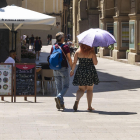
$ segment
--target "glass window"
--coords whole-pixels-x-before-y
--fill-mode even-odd
[[[106,30],[113,35],[114,35],[114,30],[113,23],[107,23],[107,26]]]
[[[128,47],[129,45],[129,22],[122,22],[122,47]]]
[[[129,48],[134,49],[135,47],[134,43],[135,45],[135,39],[134,41],[135,35],[135,21],[130,21],[129,24],[130,28],[129,29],[130,34],[129,37],[130,42],[129,40]]]

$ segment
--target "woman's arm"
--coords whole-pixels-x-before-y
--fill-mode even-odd
[[[78,51],[76,51],[74,58],[74,60],[71,71],[70,72],[70,76],[73,76],[74,72],[78,59]]]
[[[72,68],[72,60],[70,54],[71,53],[67,53],[67,56],[66,54],[68,62],[71,68]]]
[[[95,65],[99,64],[98,63],[97,56],[96,58],[95,49],[93,52],[93,57],[92,58],[94,66]]]

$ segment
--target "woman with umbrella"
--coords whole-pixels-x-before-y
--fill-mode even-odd
[[[74,70],[76,66],[77,61],[79,60],[79,64],[74,77],[73,84],[75,86],[79,86],[79,88],[76,94],[76,100],[74,104],[73,109],[76,111],[78,107],[78,102],[79,104],[80,99],[84,94],[84,93],[87,89],[87,94],[88,110],[91,111],[95,109],[91,106],[93,95],[93,87],[99,83],[99,81],[95,66],[93,65],[97,65],[98,62],[97,59],[94,49],[94,47],[100,46],[105,47],[109,46],[110,44],[114,44],[116,41],[113,35],[112,36],[109,32],[99,29],[90,29],[78,35],[78,40],[80,44],[80,48],[76,51],[74,58],[74,62],[72,68],[72,69],[70,72],[70,76],[73,76],[74,74]]]
[[[98,76],[94,65],[98,65],[96,64],[98,63],[97,58],[93,47],[92,49],[91,47],[84,44],[81,44],[79,49],[77,50],[75,54],[74,61],[72,69],[70,73],[71,77],[74,73],[74,70],[77,62],[79,59],[79,64],[74,77],[73,84],[75,86],[79,86],[79,88],[76,95],[76,100],[74,105],[73,108],[76,111],[78,107],[78,104],[80,99],[84,94],[84,93],[87,89],[87,96],[88,106],[88,110],[90,111],[94,110],[91,105],[92,101],[93,93],[93,87],[95,83],[97,85],[99,82]]]

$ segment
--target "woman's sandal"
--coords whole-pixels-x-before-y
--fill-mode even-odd
[[[78,105],[78,101],[75,101],[73,108],[76,112],[77,111]]]
[[[91,108],[86,109],[91,112],[91,111],[95,110],[95,109],[91,107]]]

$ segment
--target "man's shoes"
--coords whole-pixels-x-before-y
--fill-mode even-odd
[[[78,101],[75,101],[73,108],[76,112],[78,108]]]
[[[64,104],[61,104],[60,108],[61,106],[61,109],[65,109],[65,108]]]
[[[61,108],[60,100],[57,96],[55,99],[56,104],[56,108],[59,109]]]

